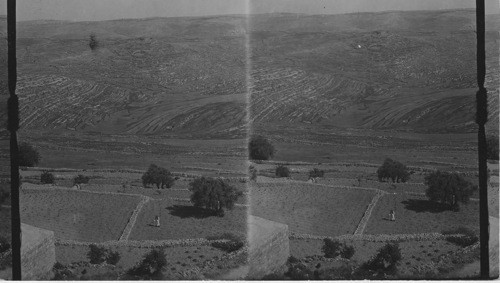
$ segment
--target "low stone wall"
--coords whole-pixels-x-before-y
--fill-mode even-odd
[[[21,255],[21,262],[22,280],[47,280],[51,278],[52,274],[52,268],[56,261],[55,252],[55,239],[53,231],[42,229],[21,223],[22,236]]]
[[[248,218],[249,230],[249,253],[248,258],[249,270],[246,279],[260,279],[268,274],[283,272],[290,253],[289,248],[288,227],[287,225],[271,221],[250,215]]]

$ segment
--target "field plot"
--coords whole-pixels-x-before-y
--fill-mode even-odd
[[[171,200],[152,200],[144,206],[138,216],[137,220],[128,240],[151,240],[174,239],[199,238],[216,235],[227,232],[242,235],[246,235],[247,225],[247,211],[246,207],[234,207],[233,210],[227,210],[224,217],[210,216],[206,216],[198,209],[193,207],[191,203]],[[157,227],[153,226],[153,220],[156,215],[160,215],[161,227]]]
[[[93,241],[97,242],[109,240],[118,240],[130,217],[132,212],[140,201],[139,197],[120,195],[97,194],[66,190],[49,190],[40,189],[36,190],[26,190],[22,191],[20,198],[21,210],[21,218],[23,223],[54,231],[56,238],[84,241]]]
[[[403,195],[396,195],[388,194],[381,198],[374,209],[364,232],[366,234],[405,234],[435,232],[440,232],[462,226],[468,227],[474,229],[479,228],[479,207],[478,202],[471,201],[466,205],[460,204],[460,212],[455,212],[451,211],[441,205],[429,202],[426,197],[411,196],[403,197]],[[395,208],[396,215],[396,221],[389,221],[388,218],[389,211]]]
[[[375,195],[374,191],[365,190],[330,188],[303,183],[273,183],[257,184],[251,189],[252,193],[251,198],[252,215],[287,224],[291,232],[317,235],[334,236],[345,234],[350,234],[354,232],[365,211],[367,206]]]

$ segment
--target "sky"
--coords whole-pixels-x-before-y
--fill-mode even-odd
[[[133,18],[188,16],[200,16],[230,14],[281,12],[313,14],[333,14],[357,12],[374,12],[392,10],[427,10],[475,8],[475,1],[471,0],[17,0],[17,17],[18,21],[45,19],[75,21],[90,21]],[[498,0],[485,0],[487,4],[487,13],[499,13]],[[6,0],[1,0],[0,5],[0,14],[6,15]]]

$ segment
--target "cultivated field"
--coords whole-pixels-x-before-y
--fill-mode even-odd
[[[137,196],[101,194],[96,194],[60,189],[44,189],[35,187],[34,189],[23,189],[21,192],[21,222],[45,229],[54,231],[56,238],[96,242],[119,239],[133,211],[141,199]]]
[[[327,236],[336,236],[344,234],[350,234],[354,232],[367,206],[376,193],[368,190],[352,190],[341,188],[326,187],[310,184],[289,182],[291,183],[258,183],[251,187],[251,213],[256,216],[287,224],[291,232]]]
[[[246,227],[247,207],[236,207],[232,210],[226,211],[224,217],[210,216],[206,216],[201,210],[196,208],[189,202],[183,201],[161,200],[152,200],[145,205],[139,214],[129,239],[132,240],[150,240],[173,239],[198,238],[204,238],[208,236],[213,236],[225,232],[246,236]],[[153,227],[153,220],[156,215],[160,215],[161,227]]]

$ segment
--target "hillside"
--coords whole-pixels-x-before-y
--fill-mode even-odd
[[[24,129],[65,129],[85,131],[127,134],[185,134],[203,136],[210,135],[241,139],[246,131],[244,126],[245,112],[245,39],[242,32],[244,19],[239,17],[219,17],[215,18],[177,18],[74,23],[51,21],[21,22],[18,26],[18,43],[19,73],[18,92],[21,99],[22,124]],[[88,45],[90,34],[95,34],[99,47],[92,51]]]
[[[224,16],[189,18],[160,18],[90,22],[37,21],[18,23],[18,93],[21,98],[22,130],[74,130],[90,133],[165,135],[182,138],[245,138],[247,68],[249,72],[250,101],[250,115],[255,132],[264,131],[267,126],[273,124],[291,127],[330,127],[410,131],[426,133],[461,133],[474,132],[476,128],[474,121],[476,81],[475,44],[475,15],[473,10],[433,11],[343,14],[337,15],[267,14],[250,16],[248,23],[244,16]],[[487,17],[488,87],[490,95],[490,130],[498,131],[498,48],[500,21],[498,14]],[[92,51],[88,45],[89,34],[95,34],[100,47]],[[250,64],[246,60],[246,40],[249,40]],[[0,26],[4,37],[5,23],[4,17]]]
[[[252,79],[251,116],[256,132],[265,131],[269,123],[277,122],[294,125],[298,123],[309,124],[311,128],[334,125],[341,128],[393,129],[418,132],[455,133],[473,132],[477,129],[474,122],[476,81],[476,60],[475,13],[471,9],[458,11],[365,13],[325,16],[314,16],[287,14],[274,14],[258,15],[251,17]],[[487,87],[491,95],[490,106],[491,129],[498,131],[498,43],[499,37],[496,31],[500,28],[498,16],[488,16],[487,46],[488,60]]]

